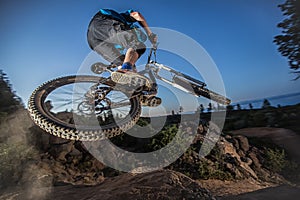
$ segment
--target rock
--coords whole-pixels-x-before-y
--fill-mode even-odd
[[[220,151],[222,155],[226,155],[224,157],[224,161],[232,164],[238,169],[239,173],[233,174],[234,177],[239,178],[247,178],[250,176],[255,179],[259,179],[258,178],[254,170],[246,163],[242,161],[240,156],[237,152],[237,150],[232,143],[222,139],[222,142],[218,142],[217,145],[217,146]],[[229,170],[232,171],[233,173],[233,170]]]
[[[75,157],[82,157],[82,152],[75,148],[72,148],[70,152],[69,153],[70,156]]]
[[[205,130],[203,125],[201,123],[198,127],[197,132],[199,134],[204,134]]]
[[[239,149],[237,149],[237,153],[238,153],[240,157],[245,157],[246,154],[245,154],[243,150]]]
[[[229,135],[225,135],[224,138],[228,141],[230,141],[232,138],[233,137]]]
[[[239,147],[245,152],[247,152],[249,150],[249,146],[248,139],[245,137],[240,135],[236,135],[238,136],[233,137],[237,139],[239,143]]]
[[[232,141],[232,143],[236,149],[239,149],[240,148],[239,141],[235,138],[233,138]]]
[[[60,160],[61,161],[66,161],[66,155],[70,153],[74,150],[74,141],[66,140],[56,137],[51,137],[50,142],[50,147],[49,151],[50,155],[51,155],[56,159]]]
[[[254,152],[250,152],[248,155],[250,159],[251,159],[254,166],[259,169],[260,167],[261,169],[261,164],[256,155]]]

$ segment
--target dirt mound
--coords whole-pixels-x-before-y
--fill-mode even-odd
[[[91,187],[83,186],[77,186],[69,185],[52,187],[48,190],[41,188],[40,190],[50,192],[44,199],[52,199],[61,200],[76,199],[107,200],[111,199],[115,200],[132,199],[141,199],[145,200],[160,199],[170,200],[177,199],[202,199],[204,200],[215,199],[208,190],[202,188],[200,184],[184,175],[178,172],[167,170],[158,171],[142,174],[124,174],[117,177],[109,178],[99,185]],[[37,199],[35,195],[40,193],[38,188],[34,193],[29,193],[23,192],[13,193],[0,197],[0,199],[3,198],[15,200],[16,199]]]

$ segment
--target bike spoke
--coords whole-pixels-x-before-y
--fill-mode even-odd
[[[74,82],[73,84],[63,86],[55,90],[47,97],[47,101],[50,101],[52,107],[51,112],[55,113],[66,112],[71,112],[76,114],[76,118],[79,123],[84,125],[87,122],[84,116],[88,117],[91,116],[95,116],[99,117],[105,121],[107,117],[112,117],[116,120],[120,120],[127,116],[130,112],[131,103],[129,98],[123,91],[114,90],[106,85],[100,85],[98,86],[93,83],[78,82]],[[104,99],[96,99],[99,97]]]

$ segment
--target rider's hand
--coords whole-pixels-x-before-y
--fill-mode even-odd
[[[149,36],[150,43],[151,42],[154,46],[157,42],[157,35],[153,33],[152,32]]]

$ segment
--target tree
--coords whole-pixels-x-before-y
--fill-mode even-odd
[[[200,104],[200,112],[203,113],[204,112],[204,108],[203,104]]]
[[[249,104],[249,109],[252,110],[253,108],[253,106],[250,102]]]
[[[226,110],[230,111],[234,110],[234,106],[232,105],[227,105]]]
[[[237,104],[237,110],[242,110],[241,105],[239,104]]]
[[[179,108],[179,113],[182,113],[183,111],[183,107],[181,105]]]
[[[212,111],[212,103],[209,103],[208,106],[207,111],[210,112]]]
[[[262,107],[264,109],[272,107],[271,106],[270,102],[266,99],[264,99]]]
[[[15,111],[18,106],[22,106],[22,102],[21,100],[15,93],[12,89],[12,87],[6,74],[1,70],[0,71],[0,112],[7,113],[9,114]]]
[[[278,50],[282,55],[283,56],[288,58],[289,65],[292,70],[296,70],[293,72],[297,74],[297,75],[295,79],[299,79],[300,77],[300,70],[299,72],[300,64],[300,1],[298,0],[286,0],[286,2],[282,4],[278,5],[278,6],[286,17],[288,17],[281,22],[276,26],[282,29],[282,35],[278,35],[274,37],[274,41],[273,42],[278,46]]]

